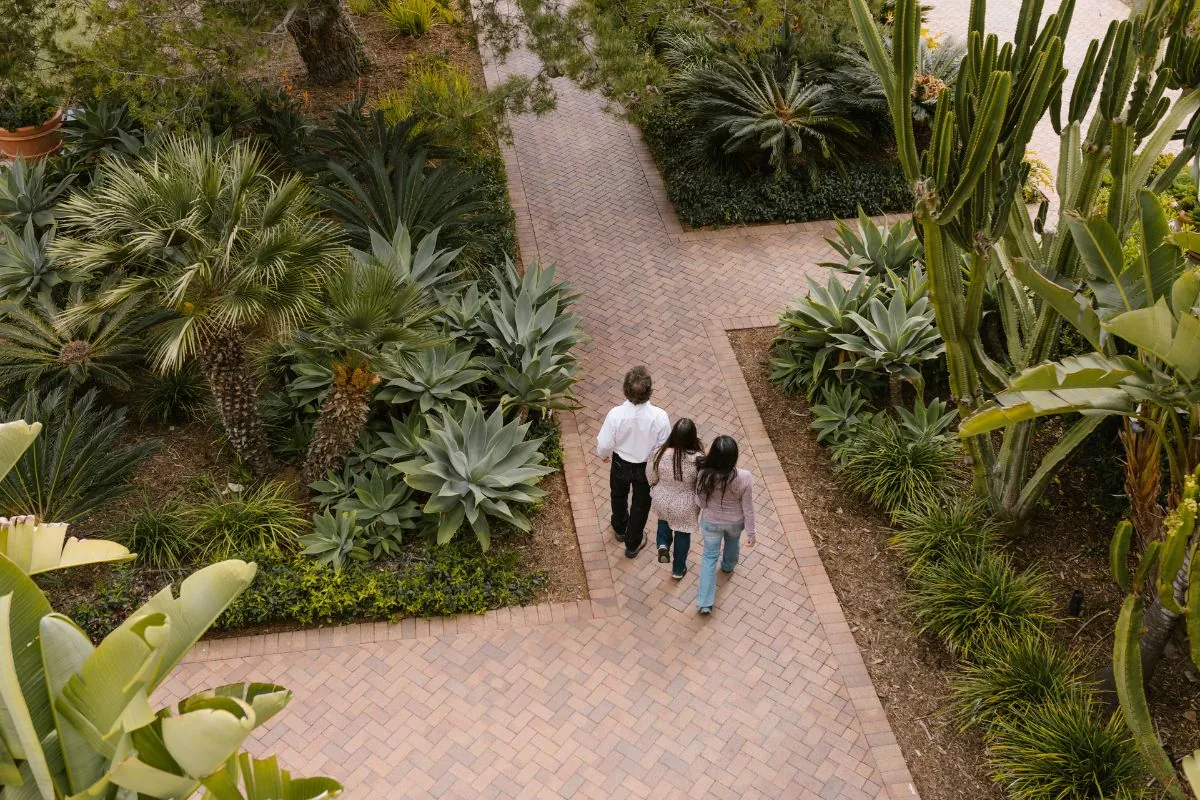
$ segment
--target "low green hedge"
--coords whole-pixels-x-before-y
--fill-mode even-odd
[[[215,627],[226,630],[269,625],[307,626],[357,620],[388,620],[409,616],[434,616],[484,612],[495,608],[528,604],[545,584],[545,573],[524,571],[517,551],[503,548],[483,553],[473,538],[435,547],[401,563],[351,564],[337,573],[305,557],[262,552],[242,557],[258,563],[258,573],[250,586],[219,619]],[[180,580],[187,573],[139,573],[129,568],[116,568],[99,579],[87,598],[67,605],[65,612],[97,640],[106,635],[162,586]]]
[[[706,152],[700,136],[691,128],[678,108],[665,100],[639,109],[642,133],[660,169],[670,199],[681,222],[692,227],[800,221],[854,217],[860,205],[868,214],[910,211],[913,204],[911,191],[898,163],[894,159],[866,157],[848,162],[844,173],[836,171],[823,172],[814,183],[805,176],[790,176],[780,181],[773,173],[745,173],[714,162]]]

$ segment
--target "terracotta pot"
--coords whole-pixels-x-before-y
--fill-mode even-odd
[[[62,144],[61,130],[64,114],[60,108],[49,120],[39,125],[27,126],[11,130],[0,128],[0,154],[7,158],[23,157],[27,159],[38,158],[56,151]]]

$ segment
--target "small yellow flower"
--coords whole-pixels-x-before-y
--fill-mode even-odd
[[[188,315],[192,313],[195,307],[193,303],[185,301],[181,306],[180,310],[182,314]]]

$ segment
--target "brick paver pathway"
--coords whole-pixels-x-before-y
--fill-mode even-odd
[[[826,255],[825,223],[685,234],[674,219],[646,151],[634,130],[603,111],[603,100],[558,81],[559,109],[547,118],[515,120],[515,147],[506,154],[524,255],[554,262],[584,295],[578,306],[591,340],[580,349],[584,376],[578,392],[582,410],[563,419],[568,484],[591,600],[452,619],[415,620],[217,641],[200,645],[165,693],[167,697],[232,680],[273,680],[294,689],[297,700],[258,737],[295,772],[333,775],[347,784],[349,797],[530,798],[879,798],[917,796],[862,661],[724,334],[730,328],[769,324]],[[648,548],[636,561],[626,560],[608,528],[606,468],[590,450],[603,415],[618,399],[626,367],[648,364],[656,381],[655,400],[674,416],[692,416],[706,439],[729,432],[743,444],[743,463],[755,476],[761,542],[722,586],[712,618],[695,615],[697,546],[688,578],[676,584]],[[533,72],[532,56],[523,52],[502,69]]]

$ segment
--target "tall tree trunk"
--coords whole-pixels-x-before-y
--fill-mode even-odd
[[[205,338],[199,350],[202,368],[217,405],[226,434],[234,450],[247,464],[256,476],[261,477],[273,474],[277,469],[277,465],[268,448],[262,419],[258,393],[246,361],[241,332],[233,331]]]
[[[340,0],[305,0],[289,21],[287,27],[305,64],[309,78],[316,84],[329,85],[355,79],[362,75],[367,65],[367,60],[361,39]]]
[[[335,364],[333,369],[334,379],[330,390],[322,404],[302,473],[302,479],[307,484],[320,479],[327,471],[339,468],[358,440],[368,419],[370,390],[380,380],[366,365],[351,369],[341,364]]]

